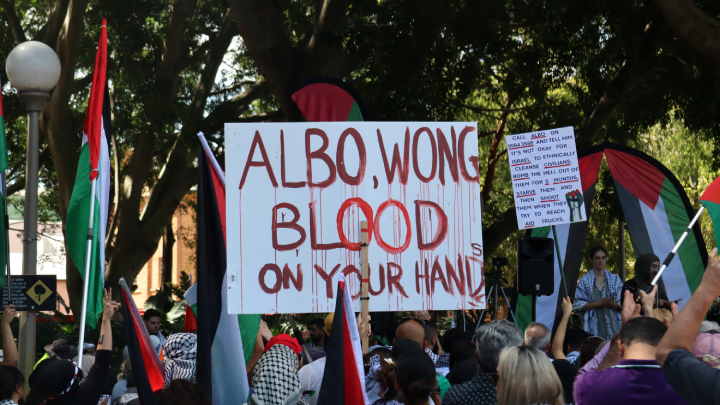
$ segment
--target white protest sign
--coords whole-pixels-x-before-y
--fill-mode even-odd
[[[510,166],[518,225],[520,230],[538,227],[585,221],[585,209],[573,127],[555,129],[505,136]]]
[[[227,209],[228,297],[229,313],[298,313],[334,311],[338,274],[345,275],[359,311],[361,290],[360,223],[365,219],[369,224],[369,307],[371,311],[473,309],[485,307],[477,134],[475,123],[332,122],[327,123],[225,124]]]

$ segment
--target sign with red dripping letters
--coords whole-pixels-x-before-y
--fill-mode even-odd
[[[304,123],[225,124],[228,309],[229,313],[305,313],[334,311],[337,275],[344,274],[351,289],[356,309],[360,309],[361,279],[361,221],[368,221],[369,245],[369,311],[482,309],[486,303],[483,269],[482,229],[476,123],[424,122],[308,122]]]

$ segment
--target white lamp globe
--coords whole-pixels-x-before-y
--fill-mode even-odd
[[[6,63],[6,69],[11,85],[21,92],[26,91],[34,91],[49,92],[56,84],[59,78],[61,67],[59,59],[54,50],[42,42],[34,41],[27,41],[20,44],[13,49],[8,56]]]

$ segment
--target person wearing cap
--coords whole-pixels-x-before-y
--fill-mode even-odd
[[[86,377],[76,363],[68,360],[53,358],[46,359],[38,365],[36,370],[31,374],[29,380],[31,389],[25,403],[29,405],[37,405],[41,404],[52,405],[62,404],[81,405],[93,405],[97,404],[104,390],[112,357],[112,328],[110,320],[113,315],[121,305],[111,299],[113,289],[104,290],[104,305],[99,342],[96,353],[96,362]],[[60,343],[56,346],[54,341],[51,349],[56,357],[62,357],[73,350]],[[79,383],[85,377],[82,387]]]

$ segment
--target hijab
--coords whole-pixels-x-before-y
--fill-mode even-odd
[[[654,253],[646,253],[638,256],[635,266],[635,275],[634,279],[640,289],[647,291],[650,289],[652,281],[656,275],[652,270],[652,266],[654,262],[660,262],[660,259]],[[661,278],[658,283],[659,293],[659,297],[663,299],[667,299],[667,295]]]
[[[298,358],[293,349],[283,344],[276,344],[269,348],[261,357],[256,365],[253,380],[253,394],[248,403],[253,404],[261,403],[267,405],[308,405],[306,401],[301,399],[302,389],[298,375],[298,369],[299,363]]]
[[[164,346],[165,372],[165,379],[163,389],[167,388],[172,380],[179,379],[187,380],[191,382],[195,382],[196,376],[197,340],[197,335],[190,333],[177,333],[168,337]]]

